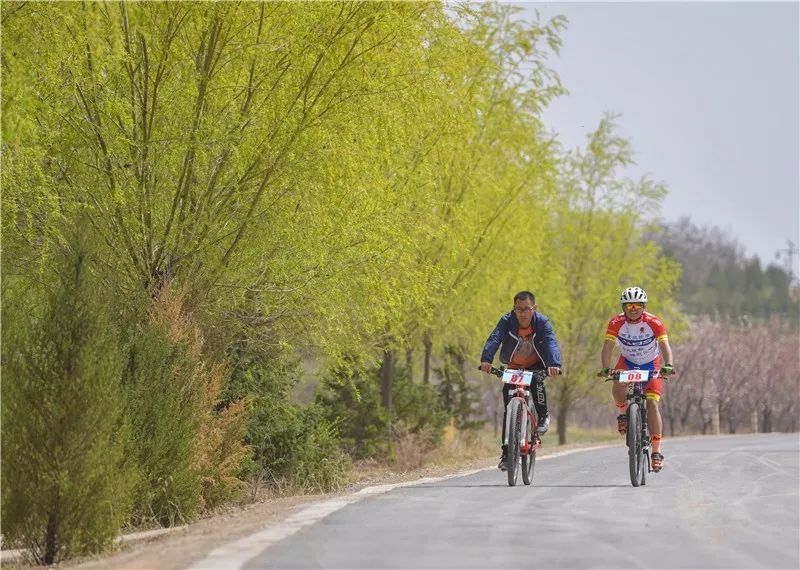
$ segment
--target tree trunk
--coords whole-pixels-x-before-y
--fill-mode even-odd
[[[58,532],[58,524],[54,514],[49,514],[46,530],[44,559],[43,560],[44,564],[49,565],[53,564],[58,550],[57,538]]]
[[[682,415],[680,419],[680,425],[682,429],[686,429],[687,423],[692,411],[695,406],[695,402],[691,399],[685,406]],[[702,410],[698,404],[697,407],[697,414],[702,418]],[[689,426],[690,431],[694,426]]]
[[[712,409],[711,426],[713,435],[720,435],[720,411],[718,403]]]
[[[751,419],[751,433],[758,433],[759,429],[759,425],[758,410],[754,408],[751,412],[750,421]]]
[[[383,354],[383,360],[381,368],[381,381],[382,403],[385,409],[391,411],[392,403],[392,387],[394,371],[394,352],[390,350],[386,350]]]
[[[572,404],[576,400],[567,382],[559,382],[556,396],[558,404],[558,413],[556,419],[559,445],[564,445],[567,441],[567,428],[569,413]],[[549,399],[553,397],[552,393],[548,398]],[[554,383],[552,387],[557,387]]]
[[[427,385],[430,380],[430,372],[432,349],[432,344],[431,335],[429,331],[425,333],[423,340],[424,348],[424,362],[423,383]]]
[[[565,445],[567,442],[567,421],[570,404],[568,403],[562,403],[559,407],[559,411],[556,420],[557,424],[558,440],[559,445]]]
[[[662,400],[662,416],[664,424],[668,427],[670,437],[674,437],[675,425],[675,414],[673,408],[673,402],[669,399],[665,401]]]
[[[405,353],[406,367],[409,380],[410,383],[413,383],[413,352],[411,348],[407,348]]]
[[[763,416],[763,420],[762,433],[768,433],[772,432],[772,411],[770,407],[765,405],[762,412]]]

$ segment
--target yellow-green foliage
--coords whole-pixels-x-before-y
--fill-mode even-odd
[[[299,331],[334,357],[417,336],[434,323],[471,326],[449,300],[453,294],[477,307],[498,305],[477,289],[488,280],[497,284],[504,262],[489,257],[513,239],[517,251],[539,241],[556,168],[537,113],[561,89],[557,78],[542,64],[547,50],[557,51],[562,20],[529,25],[513,21],[511,8],[491,5],[447,11],[438,3],[240,3],[89,3],[85,4],[34,4],[4,11],[4,142],[13,143],[4,156],[4,215],[12,248],[26,244],[32,258],[47,258],[51,241],[34,239],[57,209],[87,205],[105,250],[109,284],[122,290],[158,287],[172,277],[192,286],[191,302],[215,313],[237,306],[246,298],[293,342]]]

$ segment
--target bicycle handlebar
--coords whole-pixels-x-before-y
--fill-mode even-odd
[[[538,381],[543,380],[548,376],[547,370],[529,370],[533,373],[533,378]],[[506,369],[503,367],[497,368],[492,366],[489,373],[498,377],[498,378],[502,378],[503,374]],[[559,369],[559,376],[563,373],[561,369]],[[477,370],[481,370],[480,365]]]

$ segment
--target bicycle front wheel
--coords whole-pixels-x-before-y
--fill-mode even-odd
[[[535,410],[532,415],[533,420],[527,422],[525,438],[528,444],[529,453],[521,457],[522,477],[524,485],[531,485],[533,479],[536,457],[536,450],[534,440],[536,433],[537,418]]]
[[[513,398],[510,403],[508,412],[510,420],[509,425],[507,456],[507,473],[509,486],[515,486],[517,481],[520,459],[520,438],[522,406],[518,398]]]
[[[629,470],[631,483],[635,488],[641,484],[642,456],[641,413],[637,403],[631,403],[628,408],[628,416],[627,437],[629,461]]]

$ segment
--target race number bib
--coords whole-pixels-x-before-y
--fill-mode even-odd
[[[632,383],[637,382],[648,382],[650,375],[650,370],[629,370],[620,372],[619,381]]]
[[[532,382],[533,373],[530,371],[506,369],[503,374],[502,380],[504,383],[522,386],[530,386]]]

